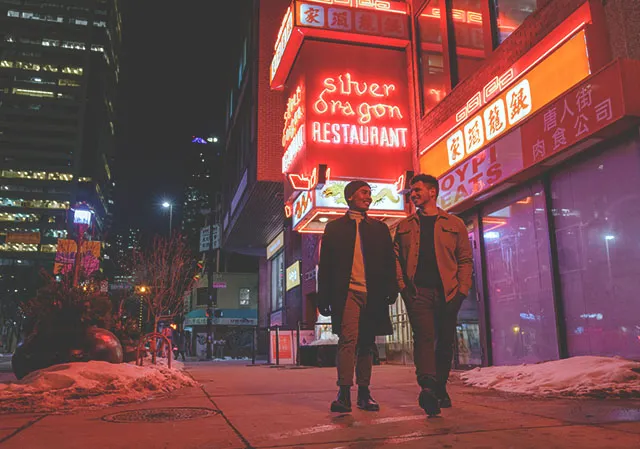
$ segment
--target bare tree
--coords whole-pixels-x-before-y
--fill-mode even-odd
[[[158,322],[161,318],[173,318],[182,311],[184,295],[191,291],[196,281],[197,264],[194,256],[189,249],[186,241],[180,233],[173,233],[169,238],[156,236],[153,241],[152,246],[145,251],[135,252],[133,256],[133,271],[139,288],[145,287],[141,296],[148,307],[149,313],[153,316],[154,324],[154,331],[157,331]]]

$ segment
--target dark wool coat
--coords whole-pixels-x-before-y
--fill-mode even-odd
[[[389,313],[389,306],[385,298],[397,296],[398,290],[395,274],[395,257],[392,240],[389,229],[383,222],[368,217],[360,223],[360,230],[367,288],[367,305],[361,323],[372,326],[371,330],[377,335],[392,335],[392,329]],[[332,327],[335,334],[340,334],[343,312],[348,292],[353,262],[356,233],[356,222],[347,215],[327,224],[322,238],[318,277],[318,305],[330,304],[332,311]]]

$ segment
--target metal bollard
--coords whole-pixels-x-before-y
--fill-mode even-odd
[[[255,365],[256,357],[256,345],[257,331],[257,327],[253,327],[252,332],[252,365]]]

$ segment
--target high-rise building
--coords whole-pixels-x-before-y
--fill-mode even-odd
[[[121,39],[121,18],[117,0],[0,0],[0,258],[2,265],[27,265],[51,269],[56,251],[57,238],[66,238],[72,232],[69,210],[82,201],[87,203],[94,212],[92,239],[102,239],[109,224],[113,201],[110,196],[114,185],[111,171],[115,142],[116,118],[116,91],[119,75],[119,54]]]

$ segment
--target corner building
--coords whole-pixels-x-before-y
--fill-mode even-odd
[[[374,187],[372,214],[392,225],[412,211],[406,195],[408,178],[417,171],[432,174],[441,180],[440,206],[464,218],[474,250],[475,284],[460,313],[455,363],[458,367],[531,363],[579,355],[598,355],[640,358],[640,302],[637,297],[640,269],[640,248],[634,231],[640,224],[638,193],[640,183],[640,140],[638,134],[640,46],[635,38],[640,30],[640,3],[627,1],[575,0],[413,0],[408,2],[369,0],[293,0],[284,15],[279,33],[273,36],[273,57],[269,72],[270,86],[286,100],[281,112],[285,223],[284,237],[274,239],[269,250],[275,261],[280,247],[285,255],[270,286],[284,291],[289,307],[297,307],[308,339],[328,338],[327,324],[314,313],[313,300],[320,234],[326,223],[347,210],[340,190],[350,178],[368,179]],[[379,345],[381,357],[400,363],[412,363],[411,331],[402,302],[391,308],[395,332]],[[271,327],[280,317],[272,306]],[[300,235],[300,247],[293,246],[295,232]]]

